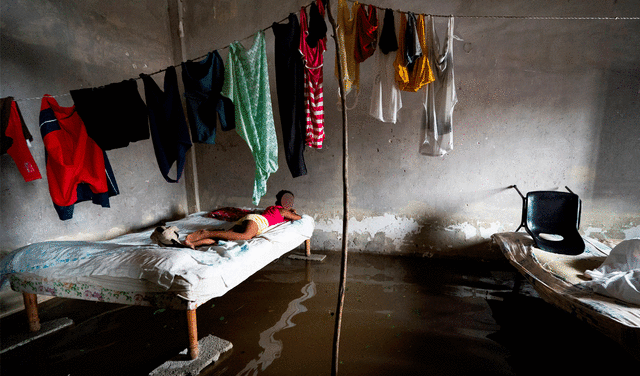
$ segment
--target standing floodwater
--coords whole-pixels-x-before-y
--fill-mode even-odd
[[[594,374],[629,367],[637,370],[639,365],[615,343],[566,313],[542,301],[527,283],[513,293],[514,279],[519,275],[507,262],[487,263],[356,254],[350,254],[340,346],[339,375],[537,375],[549,373]],[[340,261],[339,252],[330,252],[324,262],[308,262],[284,257],[272,263],[220,298],[211,300],[197,309],[199,338],[210,334],[232,342],[233,348],[200,374],[222,376],[251,375],[330,375]],[[1,355],[0,367],[3,375],[145,375],[187,347],[186,312],[65,299],[53,299],[39,305],[42,322],[66,316],[74,319],[75,325]],[[2,336],[26,329],[24,315],[17,314],[1,319]]]

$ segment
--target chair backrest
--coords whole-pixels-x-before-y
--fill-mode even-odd
[[[586,246],[578,231],[580,223],[581,211],[581,199],[567,187],[568,192],[548,191],[533,191],[524,196],[516,186],[512,185],[508,188],[514,188],[522,198],[523,204],[521,222],[516,232],[523,227],[532,238],[537,248],[550,252],[568,255],[577,255],[582,253]]]
[[[526,222],[528,229],[536,235],[541,233],[558,234],[575,233],[579,228],[581,212],[581,200],[576,194],[567,192],[547,191],[533,191],[526,194]]]

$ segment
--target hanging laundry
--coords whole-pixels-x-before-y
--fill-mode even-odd
[[[413,70],[413,66],[417,59],[423,56],[423,50],[421,44],[420,37],[418,34],[416,17],[414,13],[408,11],[407,18],[407,25],[406,25],[404,38],[405,42],[405,64],[409,71]],[[422,35],[425,29],[423,27],[420,32]]]
[[[221,95],[225,77],[225,67],[222,59],[217,51],[208,52],[206,59],[198,62],[188,61],[181,64],[188,119],[191,131],[192,141],[198,143],[215,144],[216,129],[217,125],[216,112],[219,117],[222,130],[227,131],[235,128],[235,111],[233,101]]]
[[[107,85],[102,87],[74,90],[70,92],[77,112],[82,119],[88,135],[105,151],[125,147],[131,142],[150,139],[147,110],[145,104],[139,94],[136,81],[132,79]]]
[[[321,0],[317,0],[319,11],[316,16],[321,18],[317,21],[307,23],[307,17],[305,8],[301,7],[300,16],[301,32],[300,36],[299,49],[302,54],[305,66],[304,75],[304,87],[306,118],[306,145],[313,148],[321,149],[325,135],[324,130],[323,62],[323,55],[326,48],[326,37],[319,39],[315,48],[308,45],[307,40],[307,36],[312,32],[309,28],[309,25],[321,25],[320,19],[324,24],[324,9]]]
[[[326,44],[326,40],[327,26],[324,17],[325,15],[324,4],[322,0],[317,0],[311,3],[309,17],[308,34],[306,37],[306,41],[308,45],[312,48],[316,48],[318,41],[325,39]]]
[[[14,97],[6,97],[1,99],[0,100],[0,155],[6,154],[8,150],[14,143],[14,139],[5,133],[6,132],[14,115],[13,111]],[[22,128],[23,138],[26,140],[33,141],[33,138],[25,124],[23,117],[16,102],[16,109],[18,117],[17,122]]]
[[[385,54],[398,50],[398,46],[396,28],[393,10],[386,8],[383,22],[383,26],[379,36],[379,47],[381,51]]]
[[[412,23],[408,21],[411,19],[410,14],[406,18],[402,15],[398,43],[398,49],[394,64],[396,71],[396,77],[399,89],[405,91],[416,92],[430,82],[434,81],[434,76],[427,55],[421,53],[427,51],[424,15],[419,15],[415,24],[415,28],[411,27]],[[406,36],[416,35],[419,43],[419,50],[414,42],[415,38]],[[418,49],[420,53],[418,58]]]
[[[41,175],[27,144],[27,140],[32,141],[34,140],[25,123],[17,103],[13,100],[13,96],[0,99],[0,155],[5,154],[9,154],[26,182],[41,179]]]
[[[47,175],[49,188],[53,203],[60,219],[65,220],[72,218],[75,203],[90,200],[95,204],[110,208],[109,197],[119,194],[115,178],[106,154],[87,133],[85,126],[75,107],[61,107],[53,97],[46,95],[42,99],[40,117],[40,131],[44,142],[47,167]]]
[[[150,128],[156,159],[162,175],[167,182],[174,183],[179,181],[185,165],[186,153],[192,146],[179,92],[177,76],[175,67],[171,66],[165,70],[164,85],[164,93],[158,86],[152,77],[144,74],[140,75],[144,85],[146,102],[149,113]],[[175,180],[169,177],[169,171],[176,161],[176,176]]]
[[[356,34],[354,50],[355,59],[357,63],[362,63],[368,58],[372,56],[376,49],[376,45],[378,36],[378,19],[376,7],[369,5],[368,8],[368,14],[365,9],[365,5],[361,4],[360,5],[357,11],[356,30]]]
[[[235,107],[236,131],[247,143],[254,157],[256,168],[253,195],[253,202],[256,206],[267,190],[267,180],[270,174],[276,172],[278,168],[278,148],[271,103],[264,31],[261,30],[257,32],[253,46],[247,51],[238,40],[230,44],[222,94],[233,101]]]
[[[290,13],[287,24],[273,23],[272,28],[275,38],[275,68],[278,103],[284,146],[285,156],[287,164],[293,178],[307,174],[303,153],[305,144],[306,129],[304,65],[299,47],[300,39],[300,26],[296,14]]]
[[[377,68],[375,72],[371,98],[370,111],[370,115],[381,121],[395,123],[397,122],[397,115],[402,106],[401,91],[399,90],[395,75],[395,69],[393,63],[395,55],[390,52],[398,50],[397,37],[395,33],[396,27],[392,9],[386,9],[382,27],[380,28],[379,47],[375,54]]]
[[[356,27],[357,11],[360,5],[357,1],[353,4],[350,12],[347,5],[347,0],[339,0],[338,4],[336,36],[337,40],[337,47],[340,54],[336,54],[336,65],[335,72],[337,79],[343,81],[345,96],[350,93],[353,87],[359,88],[359,65],[355,59],[355,49]],[[339,77],[338,63],[341,67],[343,77]]]
[[[425,111],[425,121],[423,125],[424,137],[419,149],[420,154],[432,156],[442,156],[453,149],[452,128],[452,116],[454,108],[458,100],[456,94],[453,63],[453,35],[454,21],[453,17],[449,17],[448,21],[447,36],[441,50],[433,19],[430,15],[428,28],[430,36],[430,43],[429,55],[435,71],[435,80],[426,87],[424,107]]]

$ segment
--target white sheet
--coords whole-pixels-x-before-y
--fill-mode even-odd
[[[248,241],[223,242],[218,246],[201,247],[197,249],[161,247],[151,243],[150,236],[153,230],[124,235],[108,241],[98,242],[57,241],[32,244],[14,251],[0,261],[0,270],[3,280],[11,273],[26,273],[51,280],[96,283],[103,287],[129,291],[140,289],[159,291],[176,291],[180,297],[192,301],[201,302],[222,295],[274,260],[298,246],[312,235],[314,228],[314,219],[305,214],[301,220],[282,223],[271,227],[260,236]],[[198,229],[216,227],[228,227],[229,223],[205,217],[202,213],[196,213],[184,219],[167,223],[167,225],[178,227],[181,241],[189,233]]]
[[[640,305],[640,239],[632,239],[623,241],[613,248],[610,253],[601,266],[593,270],[587,270],[585,273],[593,280],[580,283],[588,287],[601,294],[613,297],[629,303]]]

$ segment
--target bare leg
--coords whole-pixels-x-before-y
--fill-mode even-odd
[[[245,221],[243,231],[237,231],[240,230],[236,227],[226,231],[216,230],[200,230],[190,234],[185,239],[184,244],[194,249],[199,246],[215,244],[217,240],[247,240],[253,238],[258,232],[258,225],[252,221]]]
[[[216,245],[218,244],[218,240],[208,238],[204,238],[204,239],[199,240],[197,246],[208,245]],[[187,243],[186,239],[184,243],[192,248],[196,247],[194,246],[192,247],[188,244]]]

